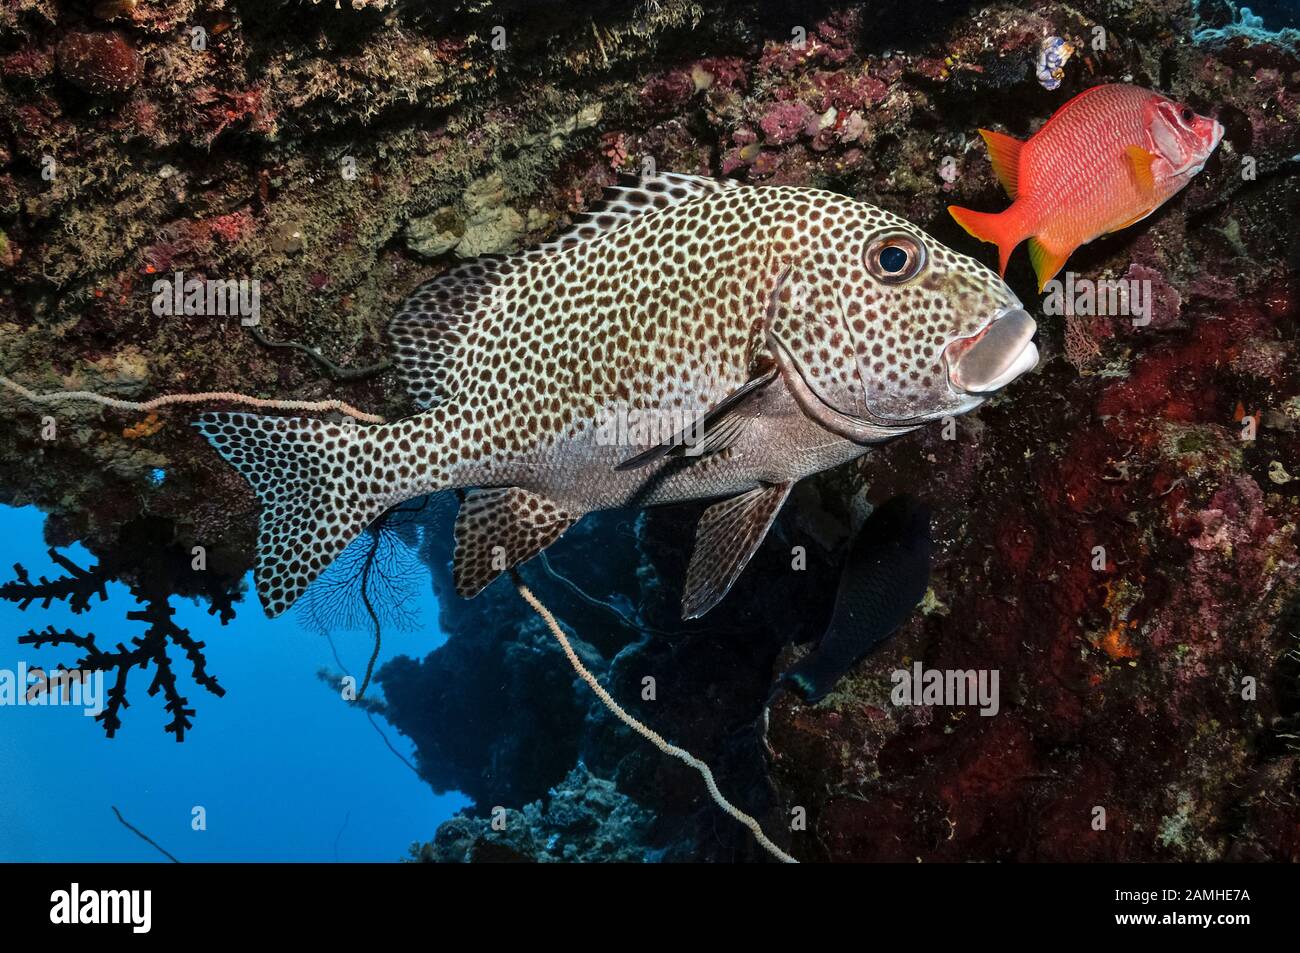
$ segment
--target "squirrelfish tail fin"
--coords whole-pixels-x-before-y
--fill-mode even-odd
[[[982,213],[956,206],[949,206],[948,210],[954,219],[971,235],[977,239],[997,245],[999,252],[999,274],[1005,276],[1010,255],[1014,249],[1024,238],[1012,213],[1016,206],[1014,205],[1000,213]]]
[[[390,427],[367,427],[301,418],[259,416],[245,413],[218,412],[203,415],[192,424],[249,483],[262,503],[255,574],[256,588],[268,617],[276,617],[292,605],[309,585],[364,528],[390,506],[404,498],[394,467],[382,458],[384,445],[376,436]]]

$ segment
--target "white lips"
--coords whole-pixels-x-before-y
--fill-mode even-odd
[[[1031,340],[1003,373],[983,386],[979,392],[994,392],[1004,387],[1022,374],[1032,370],[1038,362],[1039,354],[1035,344]]]
[[[1021,307],[1009,307],[1001,310],[984,330],[974,337],[954,341],[945,352],[951,385],[967,394],[982,394],[995,392],[1035,366],[1038,360],[1038,351],[1032,340],[1037,325]]]

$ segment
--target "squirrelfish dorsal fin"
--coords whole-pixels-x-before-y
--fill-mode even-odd
[[[746,186],[737,181],[674,173],[658,173],[628,177],[618,184],[606,187],[603,199],[580,215],[569,230],[538,248],[549,251],[562,250],[582,242],[599,238],[644,215],[654,213],[705,196]]]
[[[1018,198],[1021,151],[1025,142],[1006,134],[984,129],[978,130],[985,142],[993,169],[1008,196],[1013,200]]]

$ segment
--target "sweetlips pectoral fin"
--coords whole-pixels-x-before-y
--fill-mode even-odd
[[[614,469],[621,472],[640,468],[662,459],[673,457],[695,458],[715,453],[733,444],[753,418],[751,401],[776,379],[779,368],[774,364],[765,371],[757,375],[725,398],[696,421],[680,430],[664,443],[656,445],[618,464]]]
[[[548,498],[517,487],[470,490],[463,499],[454,528],[455,543],[453,577],[458,594],[466,598],[473,597],[502,573],[537,554],[557,540],[582,515],[569,513]]]
[[[697,527],[695,545],[688,568],[682,601],[682,619],[690,619],[702,616],[722,600],[759,547],[791,489],[793,483],[782,483],[757,488],[711,506],[704,513]]]

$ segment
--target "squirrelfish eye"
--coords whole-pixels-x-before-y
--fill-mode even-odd
[[[1189,124],[1191,123],[1195,115],[1192,109],[1184,106],[1181,112],[1181,117],[1184,123]]]
[[[901,232],[880,237],[869,243],[866,254],[866,262],[868,269],[875,278],[888,283],[898,283],[908,281],[919,273],[925,262],[924,247],[910,235]]]

